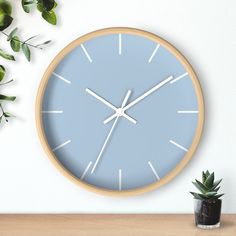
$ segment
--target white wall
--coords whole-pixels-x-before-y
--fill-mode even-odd
[[[16,78],[15,83],[5,88],[8,93],[17,95],[17,102],[8,106],[9,111],[13,112],[17,117],[0,129],[0,212],[96,212],[175,213],[192,212],[192,198],[188,192],[194,189],[191,183],[192,178],[200,177],[201,171],[207,168],[215,171],[218,177],[223,177],[222,190],[226,193],[223,204],[223,211],[229,213],[236,213],[236,173],[235,169],[236,163],[236,127],[235,123],[236,117],[235,103],[236,91],[235,61],[236,49],[236,1],[232,0],[197,0],[135,0],[119,0],[115,1],[107,0],[92,1],[70,0],[64,1],[58,0],[59,6],[57,10],[59,21],[59,26],[55,27],[49,25],[42,20],[37,12],[32,13],[33,17],[24,13],[21,9],[19,1],[14,1],[16,18],[14,24],[21,28],[21,36],[25,37],[41,33],[40,40],[53,39],[53,44],[43,51],[33,50],[33,63],[28,63],[22,55],[17,55],[18,62],[5,63],[10,71],[10,78]],[[57,53],[72,40],[88,32],[101,28],[114,26],[124,26],[141,28],[155,33],[163,37],[179,48],[192,64],[198,75],[204,91],[206,107],[206,116],[205,129],[201,144],[189,165],[170,183],[156,191],[139,196],[127,198],[115,198],[97,195],[80,188],[61,175],[51,163],[42,149],[37,136],[34,113],[36,93],[43,73],[48,65]],[[3,39],[1,35],[1,48]]]

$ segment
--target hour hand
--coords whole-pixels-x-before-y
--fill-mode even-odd
[[[94,97],[98,100],[100,101],[112,109],[117,113],[114,114],[118,114],[120,111],[119,109],[109,102],[94,92],[88,88],[86,88],[85,91]],[[136,120],[126,114],[122,114],[122,116],[123,116],[131,122],[135,124],[137,123]]]

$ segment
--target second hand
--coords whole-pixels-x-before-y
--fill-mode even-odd
[[[107,136],[105,141],[99,154],[93,167],[91,171],[91,174],[93,174],[93,172],[94,172],[97,165],[103,153],[112,133],[117,123],[119,118],[120,118],[120,115],[117,115],[117,116]],[[121,107],[121,111],[123,108],[126,104],[131,93],[131,89],[130,91],[129,89],[123,101]]]

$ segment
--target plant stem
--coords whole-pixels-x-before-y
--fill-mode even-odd
[[[12,82],[14,80],[12,79],[8,81],[3,83],[0,83],[0,86],[5,85]]]
[[[39,49],[43,49],[39,47],[29,43],[21,41],[22,40],[15,39],[13,38],[12,40],[19,42],[23,44],[25,44],[31,47]],[[9,35],[2,31],[0,32],[5,35],[7,37],[9,37]]]
[[[2,113],[3,114],[4,114],[4,110],[0,102],[0,106]]]

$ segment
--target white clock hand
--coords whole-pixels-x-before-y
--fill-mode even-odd
[[[173,79],[173,76],[170,76],[168,77],[156,85],[139,97],[132,102],[130,103],[122,109],[123,113],[125,111],[136,104],[142,100],[146,97],[148,96],[159,89],[160,88]],[[113,115],[107,118],[104,122],[104,124],[105,124],[109,122],[117,116],[117,114],[113,114]]]
[[[106,105],[112,109],[117,113],[115,114],[118,114],[120,110],[112,104],[100,96],[96,94],[96,93],[91,90],[87,88],[84,90],[94,97]],[[124,113],[122,113],[123,116],[130,121],[135,124],[137,123],[136,120]]]
[[[91,171],[91,175],[93,173],[103,153],[111,135],[118,121],[118,119],[123,115],[117,115],[117,116],[107,136],[103,145],[99,154]],[[131,93],[131,92],[129,89],[122,103],[121,109],[122,108],[126,105],[126,104]]]

